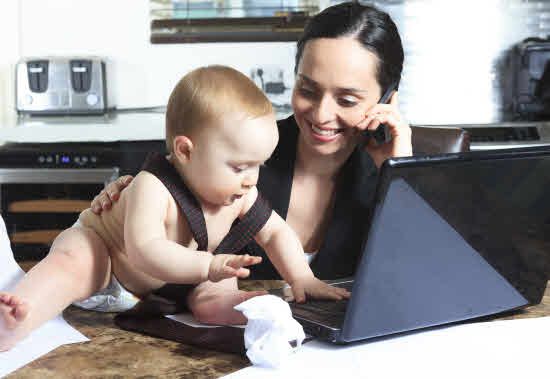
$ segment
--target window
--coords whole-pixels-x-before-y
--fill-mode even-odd
[[[151,43],[230,42],[294,41],[298,39],[309,17],[325,7],[332,4],[330,0],[150,0],[151,24]]]

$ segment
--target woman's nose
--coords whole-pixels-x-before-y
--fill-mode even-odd
[[[333,100],[328,96],[324,96],[319,99],[314,106],[312,114],[312,122],[319,124],[324,124],[331,121],[335,120],[336,111]]]

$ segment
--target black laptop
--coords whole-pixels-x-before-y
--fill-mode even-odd
[[[334,343],[346,343],[476,318],[521,308],[541,301],[548,278],[550,255],[550,146],[525,149],[502,150],[392,159],[385,162],[380,173],[373,216],[367,231],[355,277],[333,281],[333,285],[347,287],[353,292],[348,302],[310,301],[303,304],[291,304],[293,315],[304,327],[306,333]]]

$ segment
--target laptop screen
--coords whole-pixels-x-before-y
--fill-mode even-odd
[[[366,233],[361,259],[356,272],[354,285],[339,340],[348,342],[485,316],[519,308],[540,302],[548,279],[550,255],[550,201],[545,197],[550,184],[550,149],[479,152],[446,155],[392,159],[382,166],[371,225]]]
[[[388,190],[390,184],[397,179],[403,180],[425,203],[451,227],[482,257],[522,295],[531,303],[539,302],[546,282],[549,277],[550,247],[550,148],[537,148],[518,151],[471,153],[437,160],[421,158],[402,161],[396,160],[390,170],[391,174],[381,182],[380,193]]]

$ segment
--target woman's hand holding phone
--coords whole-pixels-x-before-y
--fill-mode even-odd
[[[409,124],[402,117],[399,111],[398,102],[398,93],[394,88],[390,87],[379,103],[370,108],[366,113],[364,119],[355,126],[364,132],[362,133],[366,139],[364,147],[374,161],[377,167],[380,167],[385,160],[391,157],[412,156],[411,131]],[[383,138],[376,139],[376,134],[382,135],[382,132],[376,132],[379,126],[381,131],[385,127],[387,133],[389,133],[389,138]],[[390,103],[381,103],[387,99]]]

